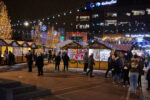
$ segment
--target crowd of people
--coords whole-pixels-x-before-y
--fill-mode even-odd
[[[136,93],[137,86],[141,87],[141,76],[144,75],[144,68],[148,69],[149,61],[149,56],[147,55],[144,57],[140,57],[136,55],[132,56],[130,57],[132,58],[127,57],[122,53],[116,53],[118,54],[113,53],[113,55],[112,53],[108,60],[108,68],[106,72],[105,77],[107,78],[109,71],[113,72],[111,74],[111,75],[113,78],[113,83],[118,84],[118,83],[120,84],[122,83],[124,87],[126,86],[130,86],[130,91],[134,93]],[[149,82],[148,81],[148,86],[147,90],[150,90],[150,71],[149,71],[146,78]]]
[[[4,65],[11,65],[15,64],[15,56],[11,51],[7,52],[9,51],[5,51],[4,54]]]
[[[34,60],[35,62],[36,67],[37,65],[38,71],[38,76],[44,75],[43,74],[44,60],[44,55],[41,53],[36,53],[34,56],[31,51],[29,51],[26,56],[28,65],[28,71],[31,72],[32,72],[32,67]],[[64,71],[68,71],[69,59],[70,61],[69,57],[66,52],[65,52],[61,54],[61,52],[59,52],[56,56],[54,52],[52,56],[52,51],[49,51],[48,59],[48,63],[54,62],[55,66],[55,71],[58,71],[59,73],[60,69],[60,64],[62,59],[64,66]]]
[[[113,83],[116,84],[123,84],[124,87],[129,86],[130,86],[130,91],[134,93],[136,93],[136,90],[137,86],[141,86],[141,76],[144,75],[144,70],[142,69],[147,68],[148,70],[149,64],[149,56],[147,55],[144,57],[140,57],[136,55],[132,56],[127,56],[127,54],[125,54],[117,52],[118,53],[111,53],[111,55],[108,60],[108,68],[106,72],[105,76],[107,79],[109,71],[111,71],[111,75],[113,79]],[[52,55],[52,51],[49,51],[48,59],[48,63],[53,62],[54,62],[55,66],[55,71],[60,71],[60,62],[63,61],[64,66],[64,70],[62,71],[68,71],[69,62],[70,60],[68,54],[67,56],[67,52],[62,53],[60,52],[56,54],[57,53],[53,53]],[[92,76],[93,78],[93,72],[95,63],[94,60],[93,55],[92,53],[89,57],[88,54],[87,52],[86,52],[83,58],[84,63],[84,67],[83,71],[86,72],[87,77],[89,74],[91,78]],[[42,54],[43,53],[38,53],[34,59],[36,63],[36,65],[38,69],[38,76],[43,75],[44,58]],[[30,50],[29,52],[26,56],[28,63],[29,68],[29,72],[32,72],[33,56],[33,55]],[[147,81],[148,79],[148,86],[147,90],[150,90],[150,68],[146,76]]]

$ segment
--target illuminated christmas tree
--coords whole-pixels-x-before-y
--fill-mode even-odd
[[[58,31],[54,29],[54,26],[52,26],[48,31],[46,43],[46,46],[50,48],[55,48],[58,43],[60,43],[60,33],[59,29]]]
[[[0,3],[0,39],[4,39],[4,40],[8,39],[12,39],[12,31],[10,21],[8,15],[6,6],[2,0]]]

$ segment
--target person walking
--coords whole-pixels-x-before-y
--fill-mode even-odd
[[[51,63],[52,56],[52,52],[53,51],[49,50],[48,59],[48,63]]]
[[[142,87],[141,86],[141,76],[144,75],[144,69],[143,71],[144,65],[144,61],[143,63],[142,58],[138,58],[139,71],[138,82],[138,86]]]
[[[131,65],[129,71],[129,76],[130,86],[130,90],[131,92],[136,94],[136,90],[138,81],[139,71],[139,67],[137,59],[132,59]]]
[[[83,57],[84,63],[84,72],[87,72],[88,64],[88,54],[87,51]]]
[[[111,55],[108,59],[108,68],[105,74],[105,78],[107,78],[107,76],[110,70],[111,72],[112,68],[112,57]]]
[[[88,64],[89,70],[86,74],[87,74],[87,77],[90,72],[90,77],[95,77],[91,74],[93,74],[93,67],[95,64],[93,57],[93,54],[90,55],[92,56],[90,56],[88,61],[90,62]]]
[[[43,75],[43,71],[44,61],[43,55],[41,53],[37,55],[36,64],[36,65],[38,69],[38,76],[39,76]]]
[[[148,80],[148,86],[147,90],[150,90],[150,69],[149,67],[146,77],[147,82]]]
[[[5,51],[4,54],[4,64],[7,65],[8,63],[8,51]]]
[[[124,66],[122,71],[123,79],[123,87],[127,86],[126,85],[126,82],[128,82],[128,86],[130,84],[129,81],[129,62],[126,62]]]
[[[58,71],[59,73],[60,67],[59,69],[61,59],[60,55],[60,51],[57,56],[55,58],[55,71]]]
[[[144,63],[146,68],[148,67],[149,63],[149,58],[148,53],[145,57],[145,59]]]
[[[122,66],[121,62],[120,57],[116,57],[115,59],[115,63],[113,69],[113,82],[116,83],[116,82],[120,83],[121,79],[121,74]],[[117,81],[117,79],[118,79],[118,80]]]
[[[64,65],[64,71],[67,70],[68,72],[69,59],[70,61],[69,55],[68,57],[67,53],[64,53],[64,56],[62,57]]]
[[[31,72],[32,72],[32,68],[33,60],[32,52],[29,50],[28,54],[26,55],[28,66],[28,71]]]

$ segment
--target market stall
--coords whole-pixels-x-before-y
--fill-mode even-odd
[[[30,47],[33,54],[35,53],[35,49],[37,49],[37,45],[33,42],[28,42],[28,44]]]
[[[107,46],[103,43],[96,41],[93,43],[89,44],[89,57],[92,53],[94,56],[95,64],[94,69],[107,69],[108,67],[108,59],[110,56],[112,48],[111,48]]]
[[[11,51],[12,50],[11,52],[15,55],[15,63],[22,63],[22,50],[21,46],[17,41],[13,41],[8,48],[10,48]],[[9,49],[8,49],[8,50],[9,50]]]
[[[4,64],[4,53],[6,50],[6,48],[7,44],[4,40],[0,39],[0,62],[1,60],[0,64]]]
[[[79,68],[83,67],[83,57],[85,50],[83,50],[81,45],[75,42],[70,42],[70,43],[66,45],[63,47],[61,47],[61,49],[66,50],[68,51],[68,55],[70,59],[69,66],[69,67],[73,67],[76,68],[81,67]]]
[[[31,52],[31,47],[29,46],[27,42],[25,42],[22,44],[23,54],[23,62],[26,62],[27,61],[26,56],[30,49]]]

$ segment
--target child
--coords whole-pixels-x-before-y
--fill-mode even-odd
[[[147,90],[150,90],[150,69],[149,67],[148,72],[146,78],[148,81],[148,86]]]
[[[122,71],[123,75],[123,84],[125,87],[127,81],[129,85],[129,64],[127,62],[124,66]]]

